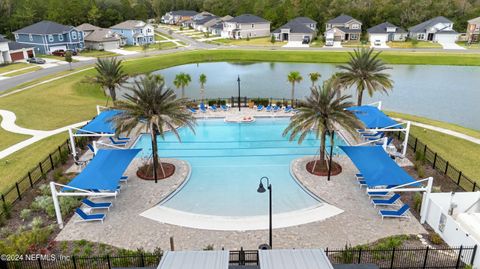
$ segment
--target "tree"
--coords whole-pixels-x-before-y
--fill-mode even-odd
[[[311,72],[310,74],[309,72],[309,77],[312,83],[312,87],[316,86],[315,85],[315,82],[317,82],[321,76],[322,75],[318,72]]]
[[[131,92],[124,95],[125,101],[118,101],[114,107],[122,112],[116,115],[112,120],[116,128],[116,134],[126,133],[128,137],[133,131],[137,134],[145,130],[150,133],[152,141],[153,171],[153,175],[156,182],[158,178],[157,171],[158,166],[162,173],[162,178],[166,178],[166,174],[162,164],[159,159],[158,153],[157,136],[159,136],[164,140],[166,131],[174,134],[180,142],[181,138],[177,128],[180,126],[185,126],[194,132],[195,118],[186,110],[187,100],[183,98],[177,99],[173,90],[166,88],[162,80],[157,76],[148,75],[134,82],[132,86],[126,89]],[[140,124],[143,128],[138,128]]]
[[[186,86],[187,87],[191,81],[191,79],[190,75],[182,72],[179,74],[177,74],[174,80],[174,84],[177,89],[181,88],[182,90],[181,94],[182,93],[181,97],[184,98],[185,98],[185,94],[184,90]]]
[[[294,96],[295,89],[295,84],[300,82],[304,79],[303,78],[298,71],[293,71],[289,73],[287,78],[290,83],[292,84],[291,93],[291,100],[293,106],[295,95]]]
[[[141,46],[143,53],[144,51],[144,56],[146,56],[146,54],[149,48],[150,44],[148,43],[143,43]]]
[[[114,103],[116,102],[116,87],[120,85],[125,82],[128,77],[126,73],[124,72],[122,64],[122,60],[118,60],[114,57],[115,58],[98,58],[95,68],[98,74],[95,77],[95,81],[99,84],[105,89],[108,89],[111,98]],[[108,98],[107,103],[108,105]]]
[[[69,69],[72,70],[72,63],[73,59],[72,56],[72,52],[70,51],[66,51],[65,56],[65,61],[69,63]]]
[[[390,88],[391,90],[393,86],[393,82],[390,78],[390,74],[384,73],[385,70],[391,69],[379,58],[380,52],[374,54],[374,49],[369,49],[364,48],[360,49],[355,49],[354,53],[350,53],[350,61],[345,65],[339,65],[338,68],[345,71],[337,73],[340,82],[344,87],[348,88],[355,85],[357,92],[357,105],[361,107],[364,91],[366,90],[370,96],[373,96],[374,92],[378,91],[387,93]]]
[[[334,88],[335,82],[335,78],[331,78],[323,83],[322,87],[315,86],[311,88],[311,93],[302,106],[298,108],[298,112],[291,117],[289,124],[283,133],[283,136],[288,136],[290,141],[297,139],[300,145],[308,135],[312,133],[315,135],[316,139],[320,139],[319,164],[320,169],[325,170],[327,165],[325,157],[327,135],[336,129],[339,125],[345,130],[353,134],[357,128],[361,128],[362,124],[351,111],[345,110],[354,104],[348,100],[352,97],[349,95],[339,95],[338,90]],[[317,167],[317,160],[314,160],[314,167]],[[332,147],[334,142],[331,135],[331,142]]]
[[[199,77],[200,86],[201,86],[200,90],[202,101],[203,102],[204,102],[205,96],[205,87],[204,87],[207,81],[207,77],[206,75],[202,73]]]
[[[273,47],[276,41],[276,39],[274,35],[272,33],[270,41],[272,45]]]

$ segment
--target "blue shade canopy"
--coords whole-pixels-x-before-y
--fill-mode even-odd
[[[114,134],[115,132],[115,127],[113,122],[110,122],[111,119],[122,111],[118,110],[106,110],[104,111],[103,111],[86,125],[85,126],[81,128],[81,130],[86,131],[93,133],[99,133]],[[81,133],[81,131],[78,132]]]
[[[391,185],[396,186],[415,182],[416,180],[394,162],[384,150],[382,146],[339,146],[349,157],[353,162],[363,176],[369,188],[380,186],[386,186]],[[416,183],[410,186],[420,186]]]
[[[133,159],[142,149],[100,149],[92,160],[88,164],[84,170],[71,181],[67,185],[67,186],[76,188],[86,190],[102,190],[115,191],[123,174]],[[63,190],[72,190],[67,187],[66,186]]]
[[[367,129],[383,128],[398,124],[398,123],[386,115],[376,107],[367,105],[365,106],[354,106],[346,109],[352,111],[359,120],[363,122],[363,123]],[[394,129],[399,127],[395,126]]]

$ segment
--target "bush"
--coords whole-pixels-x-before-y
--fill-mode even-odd
[[[31,209],[30,209],[24,208],[26,209],[22,209],[20,213],[20,218],[24,221],[25,221],[30,218],[31,214]]]
[[[39,217],[34,217],[30,224],[30,226],[34,229],[42,228],[40,227],[43,225],[43,221],[41,217],[37,216]]]
[[[7,202],[3,202],[2,205],[2,210],[3,214],[1,215],[4,215],[6,219],[9,219],[11,216],[12,205],[11,204]]]
[[[205,251],[215,250],[214,249],[214,245],[212,244],[208,244],[207,246],[202,249]]]
[[[250,100],[254,102],[254,104],[258,106],[259,105],[268,106],[269,104],[269,99],[267,98],[254,98]]]
[[[425,164],[425,160],[426,160],[425,154],[421,151],[416,151],[415,155],[415,159],[416,161],[421,163],[422,165]]]
[[[423,200],[422,194],[421,194],[417,192],[417,193],[414,194],[413,199],[413,204],[414,210],[417,210],[415,211],[420,212],[422,203],[422,198]]]
[[[58,182],[60,182],[63,178],[63,169],[59,168],[58,168],[54,170],[52,175],[53,181]],[[50,190],[49,191],[50,193]]]
[[[62,210],[62,214],[64,217],[74,210],[76,208],[80,206],[81,205],[80,198],[68,196],[66,197],[59,197],[59,201],[60,207]],[[53,214],[49,214],[50,217],[54,217],[55,216],[55,212],[53,210]]]
[[[248,35],[246,38],[246,41],[250,41],[250,37]]]
[[[39,187],[40,194],[43,196],[51,196],[51,190],[49,185],[47,184],[41,184]]]
[[[5,254],[25,254],[33,247],[46,244],[50,235],[51,235],[53,231],[53,227],[49,227],[41,228],[35,228],[31,230],[27,231],[21,231],[10,235],[4,240],[0,241],[0,253]]]
[[[42,211],[46,213],[52,210],[54,211],[53,201],[52,197],[48,196],[39,196],[35,198],[31,205],[31,208],[35,211]]]
[[[226,105],[226,100],[220,99],[216,99],[218,100],[208,100],[208,105],[210,106],[215,105],[219,106],[220,105]]]
[[[415,168],[417,172],[419,178],[423,178],[425,177],[425,173],[424,164],[420,161],[416,161],[415,166]]]
[[[389,250],[391,249],[400,247],[408,238],[408,236],[406,235],[400,235],[398,236],[393,236],[382,239],[377,243],[376,248],[376,249],[383,250]]]
[[[443,242],[443,238],[442,240],[441,236],[436,233],[434,233],[430,235],[430,240],[433,244],[438,245],[442,244]]]

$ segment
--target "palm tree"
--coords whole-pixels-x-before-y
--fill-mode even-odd
[[[182,72],[182,73],[176,75],[176,76],[173,83],[177,89],[180,88],[182,89],[182,93],[181,97],[184,98],[185,98],[185,94],[184,90],[187,85],[191,82],[191,78],[190,75]]]
[[[304,79],[303,78],[298,71],[293,71],[288,74],[288,82],[292,83],[291,96],[292,106],[294,102],[294,98],[295,84],[300,82]]]
[[[388,93],[387,90],[392,89],[393,85],[393,81],[390,79],[390,75],[382,71],[392,68],[386,66],[386,65],[382,60],[378,58],[380,52],[374,53],[374,49],[361,48],[363,49],[355,49],[353,55],[351,52],[349,62],[345,65],[337,66],[340,69],[345,71],[338,73],[340,83],[346,87],[356,86],[357,92],[357,105],[361,107],[364,91],[367,90],[369,95],[373,96],[374,92],[378,91]]]
[[[202,73],[199,78],[200,85],[201,87],[200,91],[202,100],[202,102],[204,102],[205,94],[205,89],[204,87],[207,81],[207,77],[206,75]]]
[[[318,81],[321,76],[322,75],[318,72],[312,72],[308,74],[310,75],[309,76],[312,83],[312,86],[310,87],[314,87],[316,82]]]
[[[306,98],[306,100],[295,115],[291,117],[290,123],[284,131],[282,136],[288,136],[290,141],[297,139],[300,145],[308,135],[313,132],[317,138],[321,140],[319,152],[320,154],[319,163],[321,170],[326,168],[325,154],[327,134],[331,133],[338,126],[353,134],[357,128],[361,128],[362,124],[351,111],[345,110],[354,104],[347,100],[352,97],[349,95],[339,95],[338,91],[335,87],[335,78],[331,78],[323,83],[322,87],[316,86],[312,87],[310,96]],[[317,165],[317,160],[315,160],[314,167]],[[332,147],[334,142],[332,138],[331,142]]]
[[[116,128],[116,134],[125,133],[129,136],[131,132],[139,133],[145,130],[150,133],[152,141],[153,165],[153,170],[155,181],[157,181],[157,168],[159,164],[164,178],[166,175],[163,166],[159,161],[157,143],[157,135],[164,139],[165,132],[170,131],[181,141],[177,127],[181,126],[185,126],[194,131],[195,119],[186,109],[187,100],[183,98],[177,99],[173,90],[169,89],[165,89],[164,83],[155,76],[148,75],[134,82],[132,86],[127,88],[131,92],[124,95],[125,101],[117,101],[115,108],[123,112],[116,115],[112,120]],[[138,128],[139,125],[145,128]]]
[[[128,76],[124,71],[122,65],[122,60],[118,60],[114,57],[115,58],[98,58],[95,68],[97,72],[95,79],[96,83],[100,84],[104,89],[108,89],[111,98],[114,103],[116,102],[116,88],[127,80]],[[108,105],[108,98],[107,103]]]

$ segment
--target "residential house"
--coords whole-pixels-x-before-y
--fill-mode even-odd
[[[1,34],[0,37],[0,64],[3,64],[11,62],[11,59],[9,53],[9,48],[8,44],[9,40],[5,39]]]
[[[407,32],[403,29],[399,27],[388,22],[385,22],[378,25],[372,27],[367,30],[368,35],[370,43],[374,46],[385,46],[386,42],[395,41],[405,41],[407,36]]]
[[[221,36],[225,38],[231,38],[236,39],[261,37],[270,36],[270,22],[260,17],[250,14],[244,14],[233,18],[227,21],[223,22],[223,28]]]
[[[214,14],[204,11],[199,13],[198,13],[190,19],[188,20],[182,21],[181,24],[182,27],[195,29],[195,26],[197,22],[203,20],[207,18],[212,18],[210,17],[215,16]]]
[[[4,64],[33,57],[35,57],[35,51],[33,46],[19,43],[14,41],[9,40],[0,35],[0,64]]]
[[[467,42],[471,43],[474,42],[478,42],[480,39],[479,40],[480,32],[480,17],[477,17],[477,18],[469,20],[468,23],[467,30],[466,34]]]
[[[13,32],[16,42],[34,47],[36,53],[44,54],[48,54],[56,50],[82,50],[84,47],[84,41],[83,32],[72,26],[68,26],[49,21],[44,20]]]
[[[233,17],[229,15],[225,15],[227,16],[222,17],[217,21],[211,21],[205,24],[205,27],[206,25],[208,31],[210,34],[220,36],[223,29],[223,23],[232,19]],[[211,23],[214,22],[216,23]]]
[[[317,23],[313,20],[309,18],[305,17],[297,17],[284,25],[275,30],[272,35],[275,37],[276,41],[299,42],[306,43],[310,43],[316,35],[317,29]]]
[[[362,23],[358,20],[355,19],[350,16],[343,14],[339,16],[326,22],[325,41],[325,45],[333,45],[334,41],[341,42],[353,40],[359,40],[361,36],[362,27]]]
[[[203,32],[207,32],[207,27],[205,24],[210,22],[214,24],[220,21],[219,17],[214,15],[210,15],[206,16],[201,17],[203,18],[198,19],[194,19],[193,22],[192,28],[196,30],[197,31]]]
[[[112,31],[124,37],[126,45],[137,45],[150,44],[155,43],[154,31],[154,27],[150,24],[137,20],[127,20],[111,27],[110,28]]]
[[[85,48],[89,49],[98,50],[110,50],[117,49],[126,44],[126,38],[115,32],[110,29],[106,29],[102,28],[86,23],[83,24],[76,27],[76,28],[84,32],[84,36]]]
[[[443,16],[439,16],[431,19],[419,24],[409,28],[408,36],[412,39],[416,39],[422,41],[430,41],[444,43],[454,43],[457,39],[459,35],[453,28],[453,22]]]
[[[187,21],[192,19],[198,12],[191,10],[176,10],[178,11],[173,11],[167,12],[163,17],[162,15],[161,21],[165,24],[177,25],[184,21]]]

